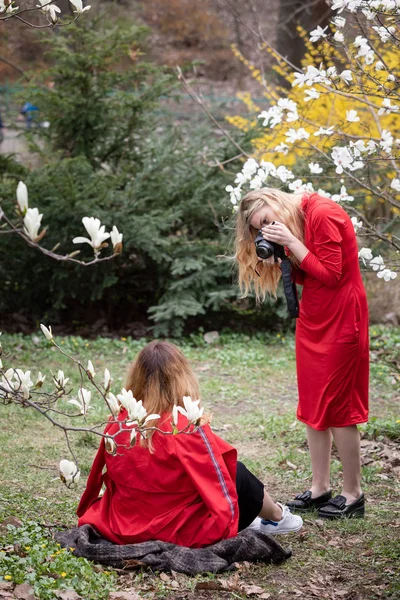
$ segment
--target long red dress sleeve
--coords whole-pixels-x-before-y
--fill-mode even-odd
[[[159,540],[190,547],[202,547],[236,535],[238,530],[238,508],[236,488],[236,450],[213,433],[208,425],[191,434],[165,435],[156,431],[153,436],[153,453],[138,443],[132,448],[119,447],[117,455],[113,456],[107,453],[102,442],[96,456],[88,479],[87,486],[77,510],[79,525],[91,524],[107,539],[120,544]],[[118,444],[129,446],[130,429],[125,429],[115,437]],[[171,431],[171,414],[165,413],[161,418],[158,426],[165,431]],[[110,435],[117,433],[120,425],[115,423],[107,428]],[[183,415],[179,415],[179,428],[185,427],[187,421]],[[104,482],[105,493],[99,497],[99,489]],[[120,422],[127,416],[124,410],[119,417]]]
[[[310,251],[303,260],[300,265],[300,269],[304,271],[328,287],[335,287],[339,285],[342,274],[342,236],[340,230],[343,220],[339,218],[335,215],[327,214],[323,207],[319,207],[313,216],[312,226],[314,231],[313,239],[314,249],[314,253]]]
[[[305,245],[309,251],[301,263],[299,273],[303,275],[303,290],[300,305],[300,315],[296,325],[296,359],[299,399],[297,418],[317,430],[354,425],[368,420],[369,343],[368,338],[368,306],[359,266],[357,242],[352,222],[342,207],[329,199],[313,194],[303,196],[302,206],[305,222]]]

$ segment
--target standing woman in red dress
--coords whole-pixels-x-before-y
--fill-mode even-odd
[[[255,252],[254,238],[260,229],[267,240],[284,246],[292,263],[295,282],[303,285],[299,317],[296,324],[296,361],[299,398],[297,418],[305,423],[313,476],[311,487],[286,505],[301,512],[318,508],[320,517],[337,518],[345,516],[364,516],[365,505],[361,485],[360,441],[357,424],[368,421],[369,342],[368,337],[368,306],[359,266],[357,242],[353,225],[347,213],[334,201],[314,193],[288,193],[272,188],[263,188],[248,193],[241,201],[237,215],[236,228],[236,258],[239,269],[239,283],[246,296],[253,286],[258,301],[264,300],[267,294],[275,295],[281,274],[279,265],[272,258],[261,262]],[[332,435],[341,460],[343,472],[343,485],[341,493],[333,498],[330,486],[330,467]]]

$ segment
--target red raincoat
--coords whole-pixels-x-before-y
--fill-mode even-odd
[[[79,525],[91,524],[108,540],[120,544],[137,543],[152,540],[159,540],[189,547],[203,547],[238,534],[238,510],[236,486],[237,451],[213,433],[208,425],[191,434],[166,435],[156,432],[153,436],[153,453],[138,443],[132,449],[118,448],[118,455],[113,456],[106,452],[103,438],[92,466],[85,491],[78,507]],[[163,413],[157,427],[165,431],[171,431],[171,413]],[[130,430],[126,429],[116,437],[117,443],[129,446]],[[118,431],[119,425],[111,422],[104,431],[112,435]],[[184,428],[188,421],[183,415],[179,415],[179,429]],[[124,409],[117,420],[125,420],[127,415]],[[103,483],[106,489],[102,497],[98,497]]]

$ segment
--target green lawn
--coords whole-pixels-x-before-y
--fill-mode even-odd
[[[73,588],[85,599],[107,599],[110,589],[133,588],[144,598],[244,598],[248,596],[274,599],[308,598],[360,600],[394,599],[400,596],[398,571],[400,519],[396,513],[399,499],[400,379],[385,362],[385,358],[394,361],[400,348],[400,329],[375,326],[371,329],[372,348],[371,383],[371,422],[362,428],[364,490],[367,498],[366,519],[341,522],[321,522],[314,513],[307,517],[301,533],[279,538],[282,544],[292,546],[294,556],[282,566],[244,565],[234,574],[191,578],[181,575],[156,574],[149,571],[114,572],[104,570],[57,548],[49,535],[53,527],[72,526],[76,523],[75,509],[98,442],[93,434],[72,438],[83,476],[78,491],[68,491],[57,478],[58,460],[69,457],[63,434],[32,410],[14,406],[1,406],[0,523],[15,516],[24,524],[18,529],[0,525],[0,598],[2,581],[12,584],[25,582],[34,586],[36,597],[45,600],[57,597],[53,591],[59,588]],[[219,435],[238,447],[240,459],[262,479],[273,498],[283,501],[308,487],[310,472],[303,425],[295,420],[296,388],[293,336],[282,334],[249,336],[224,333],[215,344],[207,345],[200,334],[177,342],[192,363],[201,383],[202,399],[207,412],[213,412],[213,426]],[[112,390],[116,393],[123,385],[127,366],[145,342],[122,338],[87,340],[72,336],[58,339],[63,348],[84,362],[91,358],[99,378],[106,365],[110,370],[114,381]],[[49,378],[60,369],[77,385],[79,376],[69,362],[39,334],[30,336],[2,334],[4,364],[31,370],[34,378],[39,370]],[[95,400],[88,423],[101,422],[106,412],[100,401]],[[335,491],[340,491],[341,464],[334,455],[332,466],[332,481]],[[209,590],[202,589],[201,582],[207,581]]]

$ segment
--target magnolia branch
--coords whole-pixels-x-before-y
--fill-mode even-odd
[[[56,244],[54,250],[49,250],[40,245],[37,241],[33,240],[26,234],[24,230],[15,226],[0,207],[0,221],[2,220],[7,224],[10,229],[6,230],[0,230],[0,234],[11,233],[17,235],[24,240],[25,243],[31,247],[39,251],[43,254],[51,258],[60,262],[71,262],[85,267],[92,266],[99,263],[111,260],[117,257],[122,247],[109,256],[101,257],[95,251],[95,256],[93,260],[85,261],[76,259],[75,256],[79,254],[81,250],[78,250],[66,255],[57,254],[53,251],[60,245]],[[45,228],[38,237],[42,239],[46,231]],[[108,244],[102,244],[102,247],[106,247]]]

